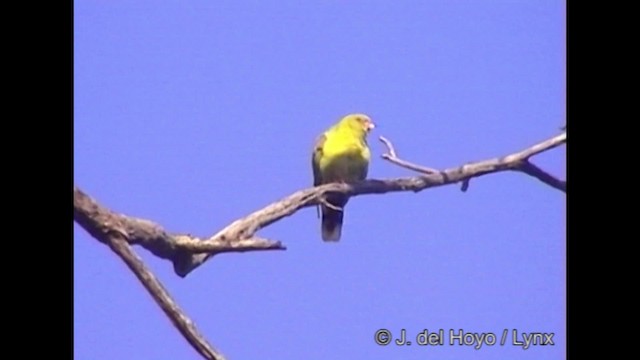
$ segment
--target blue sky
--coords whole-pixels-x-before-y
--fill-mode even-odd
[[[311,184],[310,152],[315,137],[348,112],[366,112],[377,125],[369,140],[373,158],[368,174],[372,179],[415,175],[379,158],[384,149],[376,138],[382,134],[394,143],[401,158],[441,169],[514,152],[556,134],[566,120],[565,5],[563,1],[206,1],[115,1],[75,1],[74,9],[74,183],[114,211],[157,221],[169,231],[207,237],[236,219]],[[525,175],[504,173],[473,180],[466,194],[455,185],[414,193],[363,196],[352,199],[346,209],[342,240],[336,244],[322,243],[315,209],[309,208],[260,231],[259,235],[285,242],[288,251],[219,255],[182,280],[173,273],[171,264],[135,248],[207,338],[230,359],[426,359],[561,359],[565,354],[566,195]],[[196,359],[195,354],[120,259],[74,224],[74,351],[77,359]],[[395,336],[404,328],[409,338],[425,330],[445,330],[444,346],[377,346],[373,334],[383,327]],[[506,346],[449,346],[449,329],[495,334],[499,342],[503,329],[511,331]],[[512,331],[554,333],[554,346],[534,346],[526,350],[510,344]],[[562,147],[533,158],[533,162],[564,179],[566,150]]]

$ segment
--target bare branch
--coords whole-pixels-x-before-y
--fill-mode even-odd
[[[193,348],[205,359],[218,360],[225,360],[224,356],[219,352],[200,335],[194,324],[179,307],[159,281],[135,253],[129,243],[134,241],[130,240],[128,230],[132,230],[130,233],[161,236],[162,232],[160,228],[149,222],[125,218],[116,214],[106,211],[85,195],[78,189],[74,187],[74,219],[95,238],[109,246],[126,264],[139,280],[155,301]],[[139,228],[135,228],[136,221],[140,223]]]
[[[246,238],[241,241],[231,238],[217,238],[205,243],[197,237],[191,235],[177,234],[168,234],[160,225],[148,220],[135,218],[116,213],[102,206],[83,192],[78,187],[74,187],[74,220],[79,223],[82,227],[97,239],[101,239],[100,234],[107,232],[113,228],[122,229],[128,243],[140,245],[157,256],[174,262],[181,261],[186,253],[193,253],[207,252],[213,255],[219,253],[270,250],[283,250],[287,249],[279,242],[258,238]]]
[[[511,170],[516,170],[537,178],[541,181],[559,190],[566,192],[566,181],[562,181],[549,174],[528,161],[530,157],[558,146],[566,142],[566,132],[559,135],[532,146],[520,152],[506,156],[501,162],[506,165],[511,167]],[[391,142],[382,136],[378,139],[388,148],[388,153],[381,156],[382,158],[402,167],[424,174],[432,174],[438,172],[437,170],[417,165],[401,159],[397,157],[395,150]],[[468,190],[471,177],[462,180],[461,191],[465,192]]]
[[[129,244],[139,244],[159,257],[173,261],[174,265],[191,257],[191,252],[196,253],[206,252],[212,255],[227,252],[240,252],[264,250],[285,250],[281,243],[255,237],[245,239],[238,241],[230,241],[226,239],[219,239],[205,243],[196,238],[189,235],[169,235],[159,225],[147,220],[134,218],[115,213],[101,206],[78,188],[74,186],[74,220],[95,238],[109,246],[115,253],[119,255],[136,276],[179,331],[187,340],[196,351],[206,359],[224,359],[223,355],[219,352],[200,335],[193,323],[176,304],[162,285],[134,252]]]
[[[522,169],[528,158],[534,155],[551,149],[560,145],[566,141],[566,134],[561,134],[516,153],[500,158],[496,158],[468,164],[421,176],[380,180],[367,180],[355,183],[333,183],[298,191],[287,197],[271,204],[241,219],[235,221],[204,242],[215,241],[222,239],[240,239],[253,237],[257,231],[285,217],[290,216],[300,209],[322,203],[327,193],[341,193],[351,197],[361,195],[408,191],[418,192],[424,189],[463,182],[463,191],[467,182],[472,178],[509,170],[518,170],[529,174],[526,166]],[[196,254],[185,258],[183,262],[174,265],[174,269],[178,275],[183,277],[209,259],[211,255],[205,254]],[[391,144],[388,140],[384,139],[389,146],[390,155],[395,153]],[[427,171],[432,169],[415,166]]]
[[[527,174],[534,177],[550,186],[562,191],[566,193],[566,181],[562,181],[551,175],[546,172],[537,166],[525,160],[521,166],[516,169],[517,170]]]
[[[196,351],[205,359],[218,360],[223,360],[226,358],[218,351],[199,333],[191,319],[182,311],[159,281],[135,253],[124,237],[124,234],[119,234],[108,238],[107,243],[114,252],[119,255],[140,281],[163,311],[167,315],[174,325]]]
[[[566,143],[566,132],[562,133],[549,139],[536,144],[521,151],[507,156],[504,161],[508,162],[512,162],[528,160],[531,157],[538,154],[552,149]]]
[[[181,249],[193,253],[209,253],[213,254],[231,252],[242,252],[262,250],[286,250],[286,247],[281,244],[281,242],[269,240],[257,237],[253,237],[248,239],[228,241],[223,241],[219,239],[213,239],[209,241],[203,241],[189,236],[181,235],[175,235],[174,238],[176,245]]]

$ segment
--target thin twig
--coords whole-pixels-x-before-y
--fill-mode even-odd
[[[397,157],[394,146],[393,145],[389,140],[382,136],[379,136],[379,140],[387,147],[387,152],[389,157],[394,158],[396,158]]]
[[[388,148],[388,153],[381,155],[382,158],[395,164],[408,169],[414,171],[425,174],[433,174],[439,171],[436,169],[418,165],[401,159],[397,157],[394,147],[390,141],[384,137],[380,135],[379,140]]]

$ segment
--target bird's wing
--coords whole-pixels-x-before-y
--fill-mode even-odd
[[[320,167],[320,162],[323,156],[323,147],[326,140],[326,135],[323,133],[317,138],[313,148],[312,157],[312,165],[314,181],[314,186],[322,185],[322,175]]]
[[[320,161],[323,156],[323,147],[326,140],[326,134],[321,134],[316,140],[313,148],[312,155],[312,165],[314,181],[314,186],[322,185],[322,175],[320,167]],[[320,207],[316,206],[317,213],[318,219],[320,216]]]

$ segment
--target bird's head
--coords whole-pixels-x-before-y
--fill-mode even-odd
[[[341,121],[341,125],[346,126],[361,135],[364,136],[375,127],[375,126],[371,119],[367,115],[363,114],[350,114],[344,117],[343,117]]]

